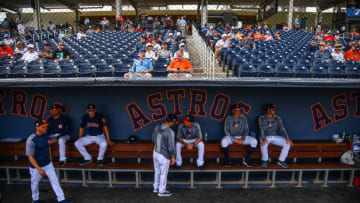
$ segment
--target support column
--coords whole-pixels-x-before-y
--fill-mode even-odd
[[[200,8],[201,4],[198,4],[197,8],[197,12],[196,21],[199,22],[201,17],[200,16]]]
[[[135,19],[137,21],[139,21],[139,17],[138,10],[139,9],[135,8],[135,13],[136,11],[135,16],[136,14]]]
[[[289,11],[287,25],[288,23],[288,29],[290,30],[292,29],[293,13],[293,0],[289,0]]]
[[[208,9],[207,4],[208,6],[208,0],[202,0],[201,3],[202,12],[201,15],[202,15],[201,18],[201,27],[204,27],[206,23],[207,25],[208,21]]]
[[[116,19],[115,17],[116,21],[116,27],[118,28],[121,21],[121,18],[119,21],[118,19],[121,15],[122,17],[122,0],[115,0],[116,2],[115,1],[116,7]]]
[[[321,31],[322,17],[322,12],[318,6],[315,14],[315,20],[314,29],[316,33],[320,31]]]
[[[76,17],[75,24],[75,31],[78,32],[79,32],[80,26],[80,12],[77,8],[75,11],[75,19]]]
[[[41,28],[40,7],[40,0],[34,0],[33,8],[34,10],[33,15],[33,19],[34,29],[36,30],[40,30]]]

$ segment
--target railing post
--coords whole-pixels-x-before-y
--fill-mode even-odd
[[[324,182],[322,186],[323,187],[328,187],[327,183],[328,183],[329,170],[325,170],[324,181]]]

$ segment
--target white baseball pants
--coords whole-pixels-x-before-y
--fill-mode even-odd
[[[154,174],[154,182],[153,187],[154,189],[159,191],[159,193],[162,193],[166,191],[167,179],[168,172],[170,164],[170,160],[166,158],[161,154],[154,151],[153,150],[153,154]]]
[[[282,149],[278,160],[281,161],[285,161],[286,157],[287,158],[291,145],[288,143],[287,142],[285,138],[281,136],[266,136],[268,143],[263,146],[261,146],[262,160],[264,161],[268,161],[268,145],[271,144],[282,147]],[[259,140],[262,142],[262,139]]]
[[[198,155],[197,162],[197,166],[202,166],[204,163],[204,149],[205,145],[204,145],[203,141],[201,141],[197,144],[193,146],[198,148]],[[176,144],[176,165],[180,166],[182,165],[182,161],[181,150],[183,146],[185,145],[177,141]],[[192,139],[188,140],[184,139],[182,140],[186,143],[192,143],[196,141],[196,139]]]
[[[97,160],[103,160],[107,147],[107,141],[104,134],[101,135],[95,136],[93,136],[87,135],[79,139],[75,142],[75,145],[77,149],[81,154],[84,158],[86,160],[91,160],[91,156],[87,151],[85,147],[88,145],[95,143],[98,145],[99,145],[99,151],[98,155]]]
[[[242,144],[245,145],[249,145],[253,148],[256,148],[257,144],[258,144],[258,142],[256,138],[250,136],[246,136]],[[230,136],[224,136],[221,141],[221,147],[224,148],[228,147],[229,145],[234,144],[234,142],[231,138]],[[236,139],[240,139],[242,137],[235,137]]]
[[[70,141],[70,136],[68,135],[63,135],[65,136],[58,137],[58,142],[57,140],[59,147],[59,160],[62,161],[66,161],[66,143],[69,139]],[[49,137],[56,137],[60,134],[52,134],[54,135],[50,135]]]

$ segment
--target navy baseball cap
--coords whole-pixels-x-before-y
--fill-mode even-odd
[[[37,127],[45,127],[49,125],[50,125],[47,121],[42,119],[37,119],[39,120],[36,120],[34,124],[36,128]]]
[[[95,105],[93,104],[88,104],[87,109],[89,111],[95,111],[96,109]]]
[[[61,108],[59,104],[54,103],[54,105],[53,103],[50,107],[50,109],[60,109]]]
[[[182,121],[186,124],[190,124],[194,122],[195,120],[194,116],[190,115],[187,115]]]
[[[175,122],[177,125],[179,123],[177,119],[177,115],[173,114],[175,113],[171,113],[167,115],[166,120],[169,122]]]
[[[237,103],[232,105],[232,110],[236,109],[240,109],[240,105]]]
[[[143,48],[142,48],[138,51],[140,52],[144,51],[145,52],[147,51]]]
[[[274,111],[278,110],[277,109],[276,105],[274,104],[266,104],[266,110],[270,110],[270,109]]]

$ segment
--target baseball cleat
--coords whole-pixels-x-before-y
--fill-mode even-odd
[[[59,203],[72,203],[72,201],[65,199],[66,200],[59,201]]]
[[[250,160],[245,160],[244,158],[242,162],[245,166],[249,167],[249,168],[253,166]]]
[[[33,203],[40,203],[40,200],[34,200]]]
[[[227,160],[225,164],[225,167],[229,168],[230,166],[231,168],[231,161],[229,160]]]
[[[153,189],[153,193],[158,193],[160,191],[157,189]]]
[[[159,191],[158,196],[163,197],[169,197],[173,195],[174,194],[170,191],[166,191],[161,193]]]
[[[104,167],[104,161],[102,160],[98,160],[98,166],[102,167],[103,165]]]
[[[266,168],[267,168],[267,161],[262,161],[261,166],[261,167]]]
[[[203,170],[204,168],[204,166],[202,165],[197,167],[200,169],[198,170]]]
[[[60,161],[58,164],[58,166],[65,166],[66,165],[66,161]]]
[[[288,168],[289,166],[284,162],[286,161],[278,161],[277,164],[283,168]]]
[[[80,163],[81,166],[87,165],[87,164],[92,162],[92,160],[87,160],[83,159]]]
[[[182,166],[176,165],[175,169],[178,170],[182,168],[180,167]]]

